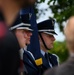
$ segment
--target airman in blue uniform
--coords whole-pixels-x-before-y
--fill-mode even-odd
[[[20,17],[18,16],[15,22],[10,29],[10,30],[14,32],[18,40],[20,47],[21,47],[20,52],[20,57],[22,61],[23,61],[21,66],[22,66],[20,70],[21,70],[21,74],[26,75],[39,75],[39,71],[37,65],[35,63],[35,59],[33,55],[30,51],[27,51],[27,45],[30,44],[30,39],[32,35],[32,31],[34,30],[32,30],[30,22],[31,14],[23,14],[25,15],[20,15]]]
[[[49,53],[48,50],[51,50],[53,48],[53,44],[55,40],[55,39],[54,35],[58,35],[57,34],[54,29],[54,25],[55,21],[51,18],[50,19],[43,21],[37,24],[38,26],[39,37],[40,45],[41,53],[43,62],[42,66],[42,70],[43,72],[49,68],[51,68],[55,66],[58,66],[58,59],[57,55]]]

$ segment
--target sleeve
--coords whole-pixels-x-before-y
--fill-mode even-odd
[[[34,56],[33,55],[30,51],[28,51],[30,55],[31,55],[34,60],[35,60]]]

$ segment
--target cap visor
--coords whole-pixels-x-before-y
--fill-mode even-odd
[[[26,30],[33,31],[31,28],[25,27],[20,27],[16,29],[22,29]]]
[[[48,31],[44,32],[44,33],[52,35],[58,35],[56,32],[52,31]]]

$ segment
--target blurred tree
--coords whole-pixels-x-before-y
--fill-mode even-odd
[[[54,12],[54,16],[53,16],[56,20],[59,26],[61,32],[62,30],[63,32],[63,24],[70,16],[74,15],[74,0],[46,0],[48,1],[47,4],[52,11],[53,14]],[[38,12],[37,17],[41,17],[39,15],[45,12],[48,8],[47,9],[43,9],[39,10],[38,7],[39,4],[45,2],[45,0],[38,0],[36,4],[36,12],[37,14]]]
[[[55,54],[58,55],[60,62],[61,63],[65,61],[66,61],[66,58],[67,60],[69,53],[68,55],[68,51],[66,47],[65,41],[63,42],[55,42],[54,44],[54,48],[50,50],[50,52]]]

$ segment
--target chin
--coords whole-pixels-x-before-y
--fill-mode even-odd
[[[53,47],[52,45],[51,50]]]
[[[52,49],[54,47],[52,46],[48,49]]]
[[[30,43],[31,42],[27,42],[28,46]]]

